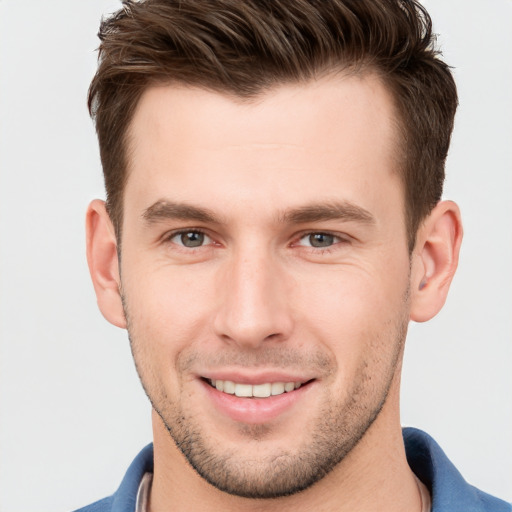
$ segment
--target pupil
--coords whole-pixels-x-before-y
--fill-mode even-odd
[[[310,234],[310,242],[311,246],[316,247],[327,247],[332,245],[334,241],[334,236],[332,235],[321,233]]]
[[[197,247],[202,245],[204,241],[204,234],[197,232],[189,232],[181,234],[181,240],[184,246],[189,247]]]

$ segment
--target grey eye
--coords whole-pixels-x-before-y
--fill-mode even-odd
[[[184,246],[189,247],[197,247],[203,245],[204,241],[204,234],[197,232],[190,232],[186,233],[181,233],[181,240]]]
[[[202,246],[206,243],[210,243],[210,238],[202,232],[196,231],[188,231],[175,234],[171,239],[171,241],[179,245],[189,248],[194,248]]]
[[[308,245],[313,247],[322,248],[332,246],[336,241],[336,236],[326,233],[312,233],[307,235],[307,239]]]

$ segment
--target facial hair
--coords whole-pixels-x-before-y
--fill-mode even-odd
[[[245,457],[243,446],[234,449],[222,448],[202,425],[201,420],[187,408],[187,399],[183,392],[174,394],[176,399],[169,397],[163,385],[156,385],[156,372],[146,363],[149,359],[145,354],[145,345],[136,333],[124,297],[123,302],[132,352],[138,373],[145,391],[153,407],[162,420],[173,441],[196,472],[204,479],[219,490],[236,496],[257,499],[270,499],[292,495],[310,487],[334,469],[351,452],[375,421],[387,400],[392,383],[401,361],[408,323],[408,292],[404,298],[404,309],[386,327],[385,336],[376,336],[370,343],[349,390],[341,398],[327,392],[305,440],[293,449],[254,458]],[[297,350],[276,348],[254,353],[225,353],[213,360],[213,366],[228,362],[235,366],[256,367],[317,368],[326,378],[337,371],[337,364],[333,356],[323,351],[306,355],[300,354]],[[272,436],[272,426],[267,424],[252,425],[240,424],[239,433],[250,443],[263,443]],[[189,353],[178,359],[178,373],[184,374],[188,368],[202,358],[201,354]],[[209,364],[215,356],[208,355]],[[376,379],[375,369],[380,371]]]

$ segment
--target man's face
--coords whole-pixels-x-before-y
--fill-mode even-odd
[[[269,497],[289,494],[307,487],[328,473],[353,449],[383,408],[396,407],[398,373],[409,314],[409,259],[405,229],[402,185],[396,172],[394,114],[390,97],[375,77],[328,78],[308,85],[282,86],[247,103],[204,90],[166,86],[151,88],[142,97],[131,126],[129,176],[125,192],[121,266],[122,293],[134,357],[144,388],[171,436],[195,469],[208,481],[223,491],[247,497]]]

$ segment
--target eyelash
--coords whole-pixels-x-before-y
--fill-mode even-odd
[[[293,247],[301,247],[306,250],[318,254],[328,254],[333,251],[341,244],[347,244],[351,242],[348,238],[329,231],[313,231],[304,232],[299,235],[291,245]],[[214,239],[205,230],[194,228],[187,229],[182,229],[166,234],[163,238],[164,242],[172,243],[182,250],[185,250],[189,253],[196,250],[203,249],[211,245],[212,242],[205,244],[194,247],[188,247],[180,243],[172,242],[172,239],[178,236],[186,234],[198,234],[208,238],[215,244]],[[300,245],[300,241],[312,235],[321,235],[333,237],[335,240],[332,245],[324,247],[317,247],[310,245]]]
[[[328,254],[336,250],[340,245],[344,245],[350,243],[348,237],[333,232],[327,231],[321,231],[314,230],[306,232],[300,234],[300,235],[293,244],[299,246],[299,242],[305,238],[314,235],[324,235],[329,236],[334,238],[335,240],[332,245],[325,247],[317,247],[310,245],[302,245],[301,247],[316,254]]]
[[[168,243],[172,243],[175,245],[188,251],[192,251],[196,249],[200,249],[206,247],[202,245],[195,247],[186,247],[186,246],[172,241],[172,239],[178,236],[188,234],[195,234],[202,235],[208,238],[213,241],[213,238],[205,231],[201,229],[191,228],[187,229],[182,229],[168,233],[163,237],[163,241]],[[207,246],[211,244],[206,244]]]

